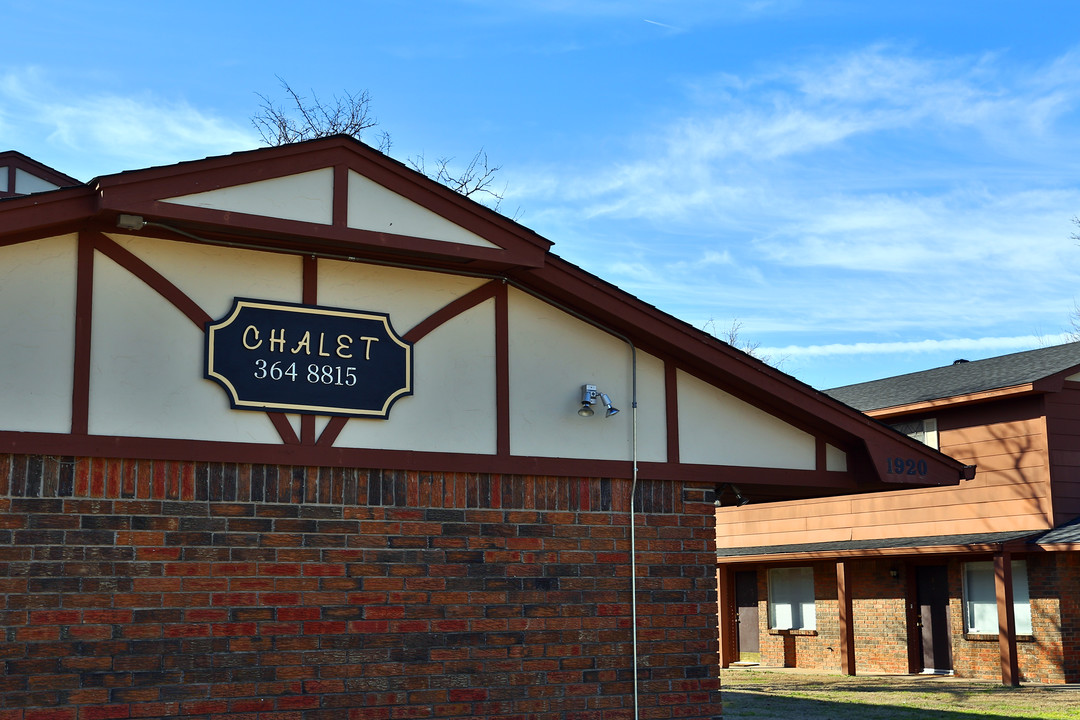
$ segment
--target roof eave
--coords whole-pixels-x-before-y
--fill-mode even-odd
[[[889,428],[848,406],[716,338],[665,313],[618,288],[549,253],[545,267],[515,273],[512,277],[568,304],[584,302],[591,306],[598,320],[625,335],[640,338],[647,351],[650,339],[653,348],[660,347],[687,369],[755,402],[757,406],[794,421],[820,435],[823,425],[833,428],[834,436],[852,445],[865,444],[875,460],[873,469],[882,485],[933,486],[957,484],[969,467]],[[922,478],[892,475],[886,472],[885,455],[901,450],[909,455],[927,460],[930,472]]]
[[[51,233],[69,231],[94,218],[98,211],[96,197],[92,190],[85,186],[78,186],[0,200],[0,213],[3,217],[2,232],[0,236],[0,245],[21,241],[30,237],[39,237]]]
[[[899,405],[865,410],[864,413],[874,418],[887,417],[917,413],[952,406],[975,403],[1046,392],[1043,388],[1035,383],[1026,383],[1018,385],[966,394],[934,399]]]

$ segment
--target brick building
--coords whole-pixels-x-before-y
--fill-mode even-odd
[[[711,718],[718,714],[714,504],[717,488],[770,500],[956,483],[963,467],[552,255],[549,241],[349,138],[338,137],[72,182],[41,171],[55,189],[16,184],[0,205],[0,565],[2,720],[195,716],[209,718]],[[3,162],[31,174],[42,167],[9,152]],[[918,476],[890,472],[896,457],[917,463]]]
[[[773,665],[899,673],[935,672],[1005,681],[1080,682],[1080,374],[1080,343],[1072,343],[838,388],[829,394],[961,461],[978,466],[978,476],[955,487],[901,490],[872,497],[847,497],[783,502],[768,506],[726,507],[718,511],[718,555],[724,581],[720,585],[724,666],[743,660]],[[840,657],[838,617],[853,617],[852,648],[843,662]],[[793,602],[797,612],[777,611]]]

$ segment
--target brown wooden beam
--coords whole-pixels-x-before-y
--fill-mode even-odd
[[[837,592],[838,597],[841,671],[844,675],[856,676],[856,666],[851,571],[849,563],[845,561],[837,561],[836,566]]]
[[[999,643],[1002,683],[1009,686],[1019,686],[1020,680],[1017,650],[1011,553],[1003,551],[994,555],[994,565],[995,587],[999,627]]]
[[[720,657],[721,668],[727,668],[739,659],[736,653],[737,626],[735,616],[735,608],[733,574],[730,568],[725,565],[720,565],[717,569],[718,609]]]
[[[75,324],[75,352],[73,374],[72,413],[71,432],[75,435],[86,435],[89,431],[89,403],[93,290],[94,257],[95,253],[92,237],[86,233],[79,233],[77,259]]]

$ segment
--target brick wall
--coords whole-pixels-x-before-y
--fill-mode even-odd
[[[182,716],[245,719],[509,718],[619,720],[632,717],[628,481],[194,463],[150,462],[0,455],[0,616],[5,635],[0,646],[0,719],[55,720]],[[718,713],[712,499],[703,491],[668,483],[639,484],[639,665],[641,718],[711,718]]]
[[[834,670],[840,669],[839,628],[835,563],[812,563],[815,595],[816,631],[769,631],[768,626],[768,570],[759,571],[759,619],[764,631],[761,644],[763,665]]]
[[[1062,651],[1064,659],[1064,673],[1066,681],[1072,683],[1080,682],[1080,552],[1054,553],[1058,574],[1062,636]]]
[[[1051,683],[1080,682],[1080,552],[1034,553],[1023,557],[1027,561],[1033,635],[1021,638],[1016,645],[1022,680]],[[907,574],[915,571],[897,558],[851,562],[857,672],[908,673],[908,638],[905,598]],[[758,569],[760,631],[763,666],[783,666],[794,661],[794,667],[840,672],[839,631],[835,562],[812,562],[815,580],[817,631],[786,634],[768,631],[767,568]],[[950,599],[949,608],[950,637],[954,671],[957,676],[1000,681],[1000,652],[997,636],[965,636],[961,601],[963,596],[962,559],[941,560],[948,566]],[[890,577],[894,568],[898,577]]]
[[[888,560],[879,560],[852,563],[852,571],[854,575],[853,604],[857,669],[864,672],[906,674],[908,670],[908,650],[904,592],[906,577],[901,563]],[[890,573],[895,570],[898,575],[895,579]]]
[[[1068,618],[1068,604],[1080,589],[1076,572],[1076,553],[1035,553],[1023,557],[1027,564],[1029,592],[1032,618],[1032,635],[1018,637],[1017,650],[1020,674],[1022,681],[1054,683],[1080,682],[1080,673],[1065,646],[1080,633],[1080,617]],[[999,644],[996,636],[965,636],[963,632],[962,598],[962,561],[950,563],[950,608],[953,636],[954,663],[957,675],[997,680],[1001,677]]]

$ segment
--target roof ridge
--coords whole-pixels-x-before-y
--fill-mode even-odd
[[[824,392],[845,403],[863,411],[911,404],[1028,384],[1076,368],[1080,368],[1080,342],[1071,342],[954,364],[830,389]]]

